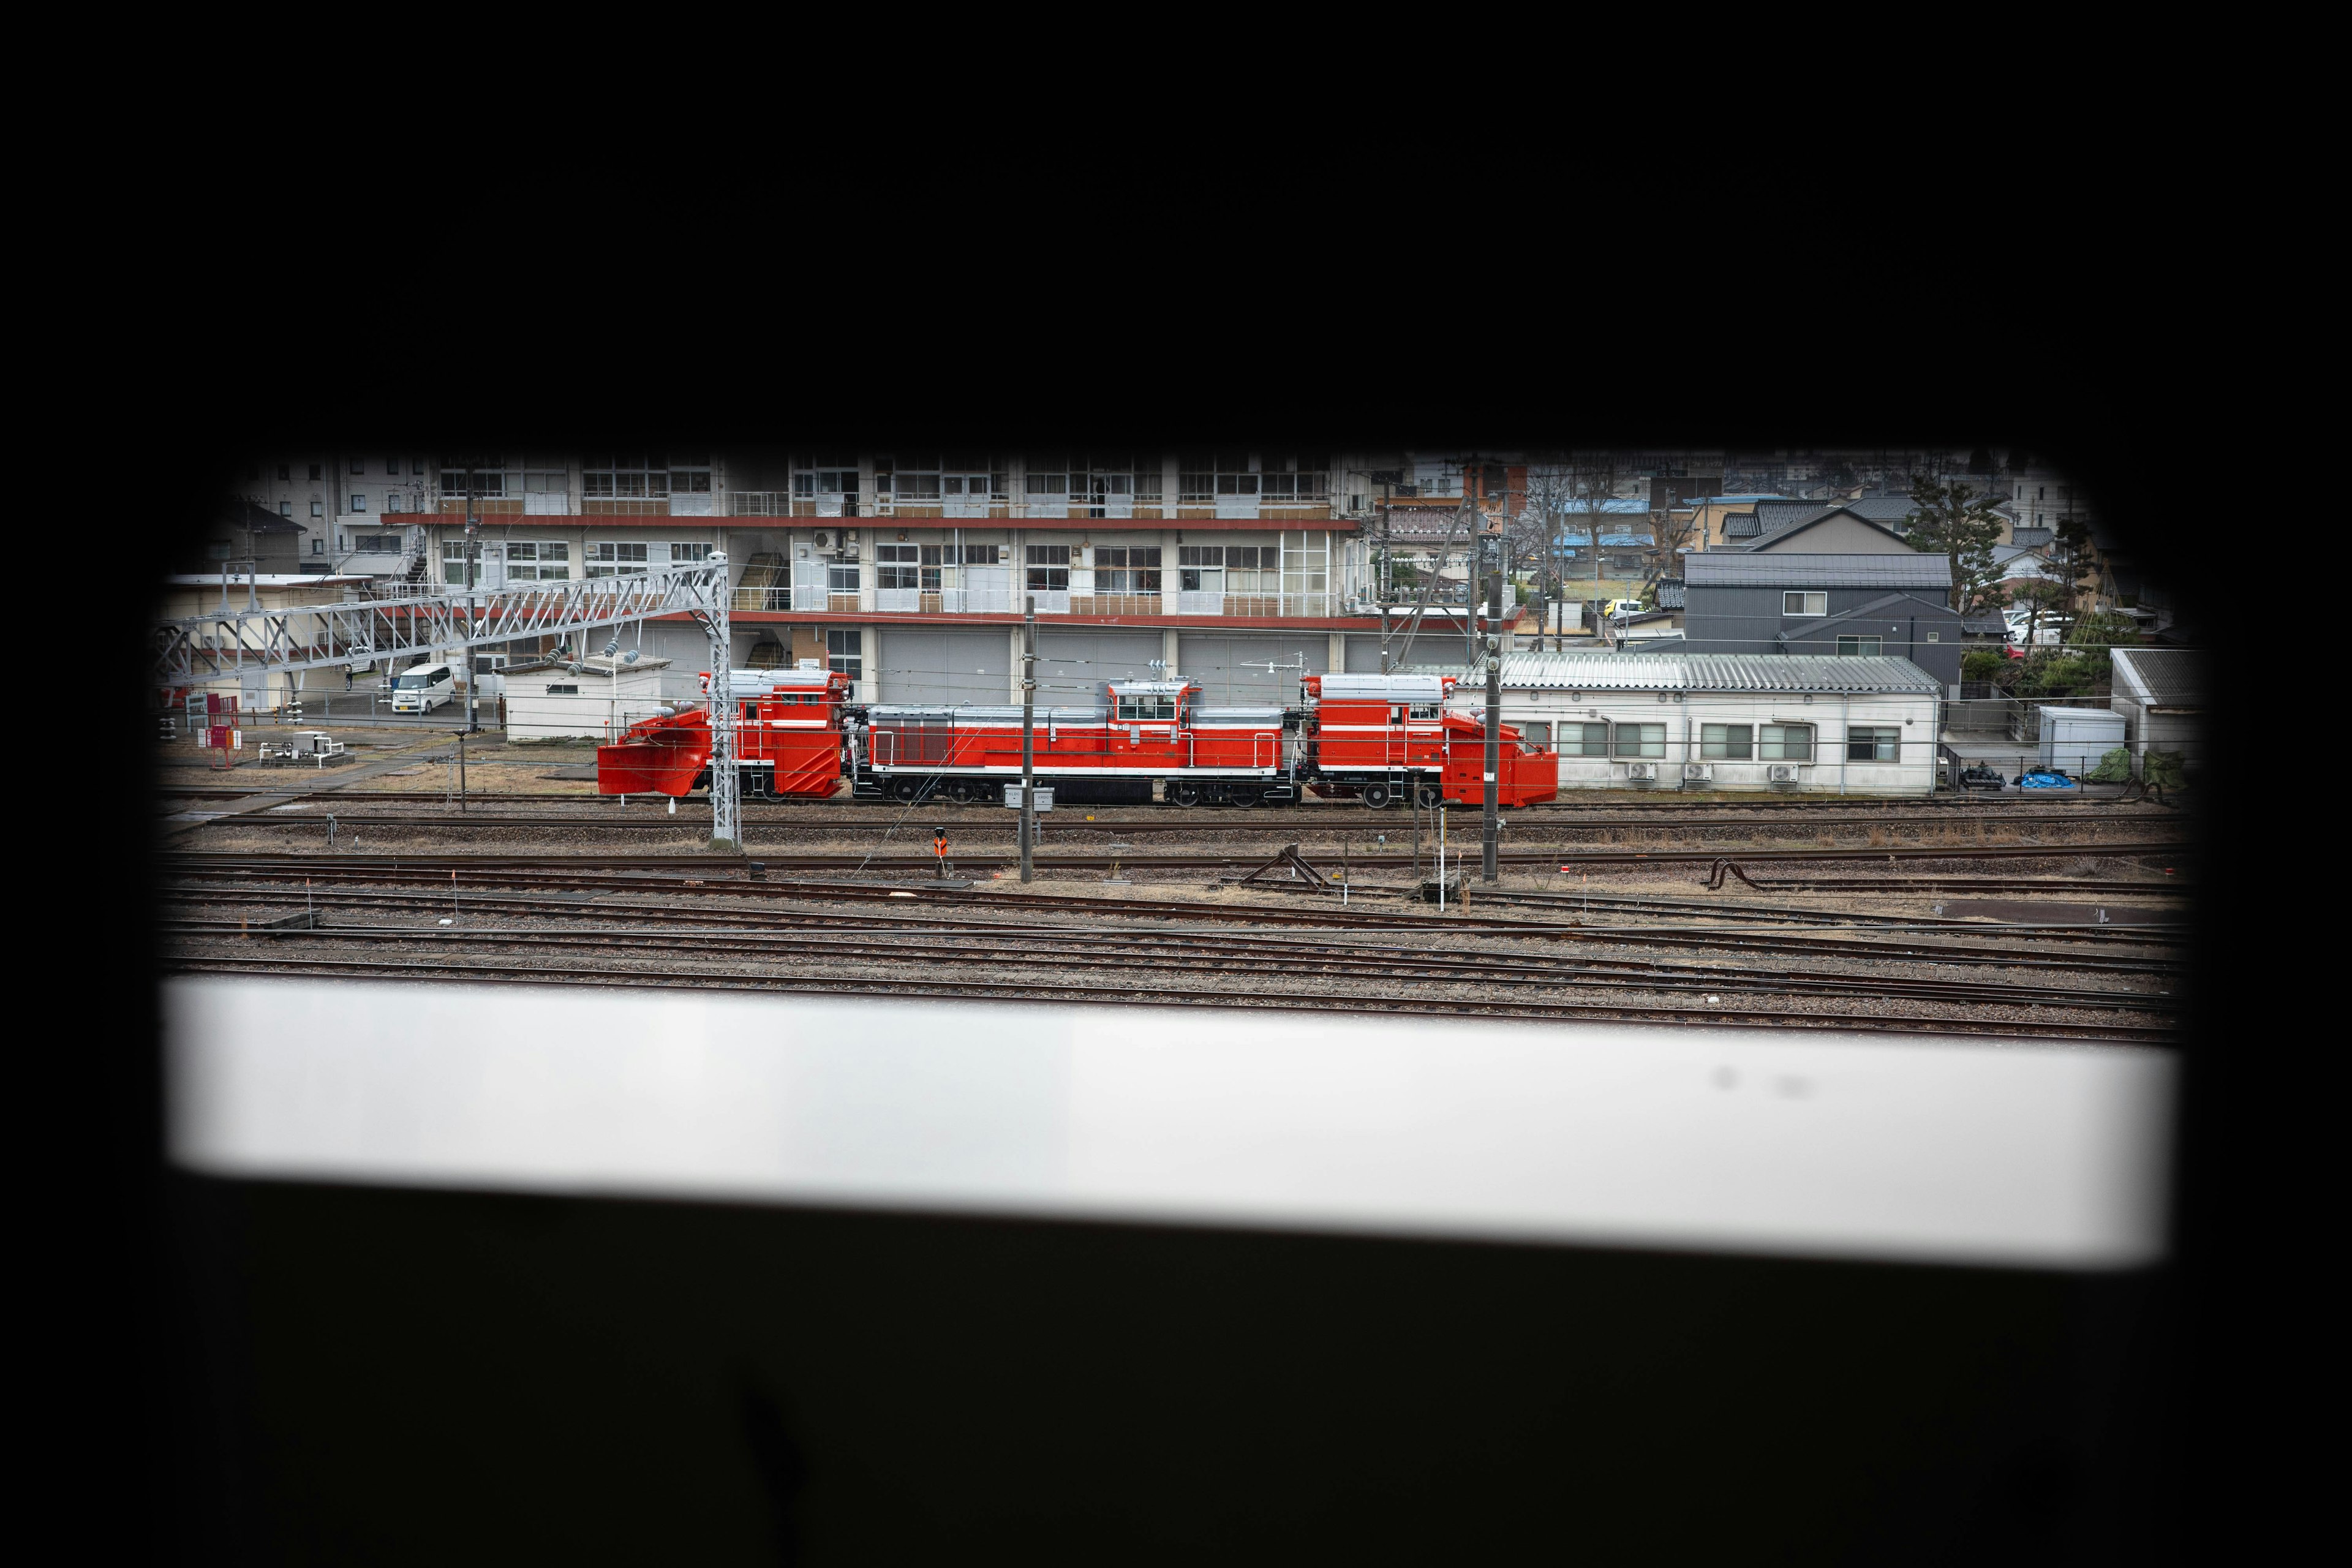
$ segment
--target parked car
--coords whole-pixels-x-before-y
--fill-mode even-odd
[[[416,667],[400,673],[394,679],[392,706],[395,713],[426,713],[453,700],[456,690],[456,670],[452,665],[445,662]]]

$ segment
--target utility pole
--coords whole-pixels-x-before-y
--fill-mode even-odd
[[[1020,827],[1020,880],[1025,885],[1032,881],[1034,820],[1034,719],[1035,682],[1035,616],[1034,593],[1026,595],[1024,628],[1023,728],[1022,754],[1023,779]]]
[[[479,526],[477,505],[478,489],[476,471],[469,467],[467,486],[467,621],[472,622],[479,545],[478,533]],[[459,653],[467,663],[467,733],[478,732],[477,660],[469,646]]]
[[[1483,830],[1483,880],[1491,885],[1498,879],[1498,783],[1500,751],[1500,682],[1498,637],[1491,631],[1486,640],[1486,701],[1484,780]]]

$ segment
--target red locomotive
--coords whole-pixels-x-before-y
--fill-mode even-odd
[[[1297,801],[1302,790],[1322,796],[1354,796],[1374,809],[1406,799],[1474,805],[1484,799],[1485,734],[1482,718],[1444,710],[1454,678],[1412,675],[1307,676],[1299,708],[1202,704],[1199,685],[1182,680],[1109,682],[1103,706],[1037,708],[1031,745],[1035,774],[1069,803],[1150,802],[1156,780],[1168,804],[1249,805]],[[851,705],[847,677],[816,670],[735,672],[739,762],[747,799],[829,799],[845,773],[855,799],[993,800],[1022,775],[1023,710],[1017,705]],[[696,707],[642,722],[598,752],[601,792],[681,795],[705,781],[710,747],[708,711]],[[1507,725],[1501,732],[1498,802],[1511,807],[1552,799],[1558,790],[1555,761]]]

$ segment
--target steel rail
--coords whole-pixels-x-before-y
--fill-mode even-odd
[[[2181,858],[2194,850],[2189,843],[2133,843],[2077,845],[1742,848],[1738,856],[1743,862],[1864,861]],[[1520,850],[1505,852],[1503,858],[1513,864],[1586,866],[1711,862],[1725,856],[1722,848]],[[1226,853],[1161,854],[1064,854],[1036,860],[1041,867],[1098,870],[1113,863],[1139,868],[1203,869],[1256,862],[1250,848],[1238,847]],[[767,867],[815,869],[865,867],[883,870],[930,869],[934,857],[920,854],[884,855],[843,851],[760,856]],[[654,868],[712,863],[709,856],[670,854],[562,856],[588,866]],[[398,856],[412,864],[446,862],[490,865],[524,860],[527,857],[482,854],[447,857]],[[1411,854],[1393,851],[1350,856],[1354,864],[1390,868],[1412,867]],[[1017,863],[1008,851],[961,851],[958,861],[992,868]],[[357,863],[361,856],[320,854],[308,858],[322,865]],[[175,858],[212,854],[236,859],[247,851],[173,851]],[[364,859],[389,861],[393,857],[378,855]]]
[[[1972,1005],[2167,1013],[2178,1005],[2172,994],[1920,978],[1623,961],[1553,959],[1299,949],[1269,952],[1194,939],[1140,940],[1108,943],[976,935],[912,952],[904,942],[861,937],[707,931],[691,932],[694,954],[730,953],[789,963],[824,960],[926,965],[946,959],[981,959],[1004,966],[1102,969],[1200,973],[1202,958],[1213,958],[1218,972],[1280,978],[1305,973],[1342,974],[1372,980],[1528,985],[1591,985],[1656,990],[1744,991],[1872,999],[1886,997]],[[246,930],[236,921],[218,918],[165,922],[166,934],[225,937],[280,942],[341,942],[608,951],[619,946],[644,952],[642,935],[606,928],[453,928],[348,925]]]
[[[1273,923],[1405,936],[1460,938],[1465,931],[1527,940],[1819,955],[1866,960],[1939,963],[1957,965],[2134,973],[2169,973],[2184,967],[2176,960],[1934,942],[1893,943],[1776,931],[1754,933],[1684,926],[1633,928],[1456,919],[1441,924],[1380,913],[1366,915],[1329,909],[1311,912],[1275,908],[1125,900],[1101,900],[1006,893],[955,900],[965,910],[1035,910],[1080,916],[1204,918],[1225,925]],[[507,913],[625,914],[649,924],[688,924],[697,921],[770,928],[794,925],[832,930],[845,919],[838,909],[713,908],[706,904],[622,904],[590,897],[505,897],[475,891],[472,905]],[[205,894],[211,902],[416,909],[435,911],[450,908],[448,884],[428,874],[403,880],[419,891],[396,893],[267,888],[217,879]],[[883,901],[912,891],[867,886],[839,892],[801,884],[721,883],[700,890],[721,895],[752,890],[771,897]],[[919,916],[860,916],[868,923],[899,928],[1005,930],[1012,922],[982,917],[970,920],[927,911]],[[2031,941],[2081,942],[2092,928],[2064,928],[2057,933],[2036,932]],[[644,882],[604,883],[606,891],[665,891]],[[1255,932],[1254,944],[1291,940],[1276,933]],[[1040,925],[1015,928],[1059,932],[1079,928]],[[466,887],[515,887],[517,882],[475,882]],[[183,889],[166,889],[166,898],[183,897]],[[593,878],[559,879],[576,886]]]
[[[886,978],[757,976],[675,969],[520,973],[488,963],[428,963],[372,960],[207,954],[170,957],[165,963],[173,973],[314,974],[430,981],[461,979],[496,984],[866,995],[889,999],[1047,1001],[1097,1005],[1162,1005],[1307,1012],[1320,1014],[1475,1016],[1543,1021],[1613,1021],[1730,1027],[1775,1027],[1864,1033],[2003,1037],[2032,1043],[2064,1040],[2171,1044],[2179,1037],[2171,1026],[2108,1025],[2053,1019],[2018,1024],[1879,1013],[1861,1016],[1748,1008],[1666,1007],[1464,996],[1379,998],[1377,1005],[1351,993],[1290,990],[1281,994],[1241,994],[1155,986],[1124,987],[1114,996],[1096,986],[1055,982],[899,981]]]

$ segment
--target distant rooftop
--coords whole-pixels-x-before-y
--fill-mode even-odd
[[[1751,586],[1804,588],[1856,587],[1894,589],[1913,588],[1949,589],[1951,581],[1949,556],[1939,553],[1856,554],[1752,553],[1746,551],[1696,552],[1684,558],[1685,582],[1692,586]]]
[[[1501,685],[1511,689],[1678,691],[1746,691],[1829,694],[1910,693],[1933,696],[1943,689],[1931,676],[1909,660],[1889,656],[1763,655],[1645,652],[1519,652],[1501,656]],[[1466,667],[1455,665],[1413,665],[1410,672],[1468,677]]]

